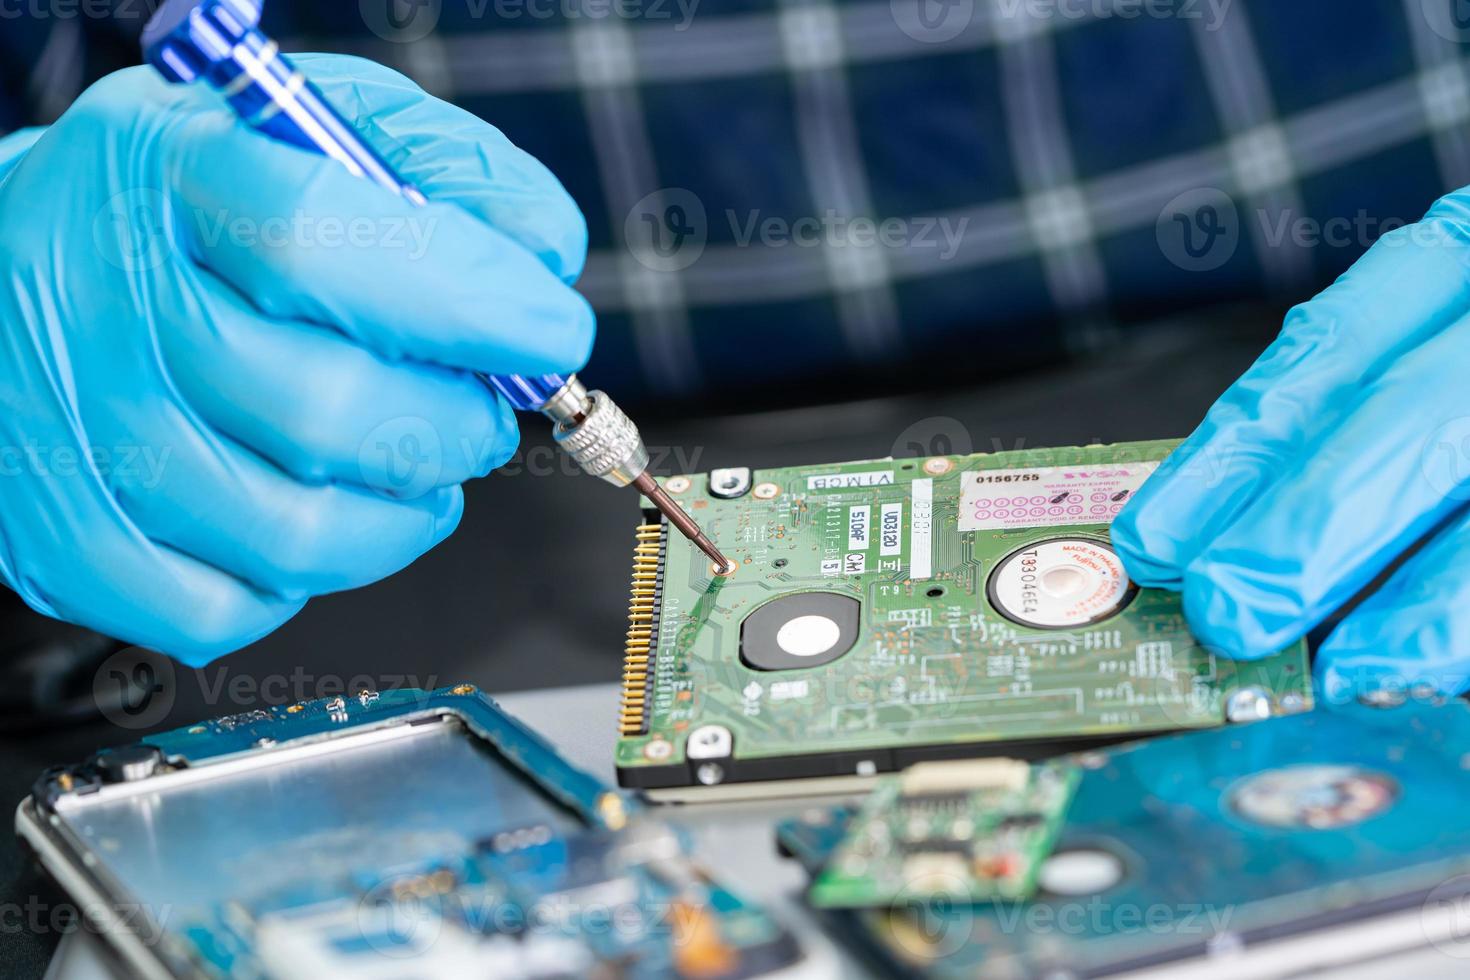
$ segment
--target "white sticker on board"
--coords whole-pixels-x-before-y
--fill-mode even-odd
[[[867,488],[895,484],[893,470],[853,473],[831,473],[812,476],[807,479],[808,491],[823,491]]]
[[[1159,465],[1158,461],[1134,462],[966,472],[962,476],[958,529],[968,531],[1110,523]]]
[[[911,519],[909,579],[914,580],[924,580],[932,577],[933,571],[932,536],[933,479],[924,478],[911,481]]]
[[[902,546],[903,502],[881,504],[878,532],[881,555],[886,557],[900,555]]]
[[[871,507],[867,505],[850,507],[848,513],[848,551],[866,551],[870,546],[870,527]]]

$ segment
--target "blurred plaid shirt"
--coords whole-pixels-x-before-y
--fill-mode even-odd
[[[480,114],[550,166],[580,203],[591,227],[592,255],[581,287],[601,312],[595,376],[658,394],[838,385],[859,396],[904,380],[989,375],[1101,347],[1142,320],[1220,302],[1300,300],[1339,273],[1381,232],[1419,217],[1437,195],[1470,181],[1470,93],[1464,57],[1470,26],[1459,0],[365,0],[271,1],[266,27],[289,47],[359,54],[400,68],[432,92]],[[53,120],[91,79],[136,61],[136,36],[153,0],[0,0],[0,128]]]

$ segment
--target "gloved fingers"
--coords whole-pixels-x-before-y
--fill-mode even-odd
[[[9,169],[19,162],[44,133],[44,129],[37,127],[17,131],[0,138],[0,179],[4,178]]]
[[[274,631],[298,613],[305,602],[261,593],[240,580],[198,560],[150,542],[135,530],[115,534],[97,533],[87,542],[89,550],[85,564],[54,563],[57,580],[47,582],[35,577],[17,576],[17,591],[27,604],[44,614],[87,626],[120,640],[162,652],[196,668],[247,645]]]
[[[1369,585],[1379,573],[1457,508],[1467,477],[1433,455],[1431,442],[1462,425],[1470,433],[1470,403],[1460,371],[1445,368],[1470,359],[1470,321],[1468,317],[1401,357],[1361,392],[1334,427],[1281,466],[1268,494],[1254,501],[1189,564],[1184,577],[1184,607],[1192,628],[1201,641],[1232,656],[1253,658],[1266,655],[1298,638]]]
[[[173,432],[167,455],[159,453],[154,466],[114,475],[112,491],[124,513],[151,540],[174,549],[244,581],[263,593],[293,600],[362,586],[397,572],[453,532],[463,512],[463,495],[458,487],[425,490],[410,499],[392,500],[367,490],[338,484],[303,485],[247,451],[196,429],[175,407],[154,410],[178,413],[168,428]]]
[[[1363,387],[1395,361],[1470,311],[1470,194],[1460,192],[1440,200],[1421,223],[1385,234],[1337,283],[1288,315],[1282,334],[1249,371],[1219,399],[1197,431],[1165,462],[1116,520],[1111,534],[1134,580],[1149,586],[1179,588],[1186,566],[1248,509],[1319,435],[1332,429]]]
[[[364,486],[391,496],[422,493],[484,475],[509,460],[518,443],[518,428],[511,408],[480,379],[466,372],[410,362],[389,364],[370,351],[325,328],[298,321],[279,321],[259,314],[229,286],[202,270],[198,282],[198,312],[159,336],[164,359],[181,394],[211,427],[264,457],[303,483],[338,482]]]
[[[182,554],[158,548],[158,562],[170,570],[170,580],[183,586],[172,602],[149,617],[155,635],[133,641],[173,657],[190,666],[198,667],[264,638],[295,616],[305,606],[305,599],[264,594],[245,583]]]
[[[1449,696],[1470,689],[1470,513],[1462,512],[1343,620],[1319,649],[1315,663],[1319,686],[1329,703],[1339,703],[1376,690],[1409,692],[1422,685]]]
[[[430,200],[458,205],[493,226],[539,258],[556,275],[569,284],[578,280],[586,261],[588,228],[578,207],[553,174],[534,157],[515,146],[501,131],[469,112],[427,94],[408,77],[370,60],[326,54],[293,55],[297,67],[316,84],[329,103],[357,127],[398,173],[417,186]]]
[[[432,203],[424,209],[348,173],[332,160],[262,137],[219,115],[197,115],[174,126],[165,148],[173,225],[191,259],[227,281],[264,313],[275,318],[304,320],[333,328],[389,360],[410,359],[491,374],[569,372],[582,366],[589,353],[595,325],[589,304],[530,252],[455,204]]]

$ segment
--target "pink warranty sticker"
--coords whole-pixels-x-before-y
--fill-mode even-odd
[[[961,531],[990,530],[1110,523],[1158,466],[1158,460],[1130,463],[965,472],[962,479],[959,525]]]

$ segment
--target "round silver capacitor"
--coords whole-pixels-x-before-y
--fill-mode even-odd
[[[1130,603],[1138,589],[1129,579],[1118,556],[1108,544],[1096,539],[1081,537],[1061,537],[1028,544],[1004,558],[990,576],[987,592],[992,606],[1005,617],[1021,625],[1041,629],[1069,629],[1095,624],[1114,616]]]

